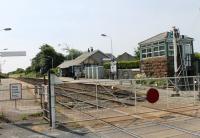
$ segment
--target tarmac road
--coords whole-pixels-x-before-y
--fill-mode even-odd
[[[31,129],[24,124],[14,124],[4,123],[0,123],[0,138],[93,138],[98,137],[92,134],[89,134],[81,133],[81,130],[77,130],[73,132],[70,130],[69,129],[64,131],[60,129],[57,129],[51,130],[48,125],[42,126],[46,128],[46,130],[42,130],[42,132]]]

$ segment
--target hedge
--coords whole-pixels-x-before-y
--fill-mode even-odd
[[[130,69],[139,68],[139,66],[140,62],[138,61],[121,61],[117,63],[117,68],[120,69]],[[110,63],[108,62],[106,63],[104,63],[104,68],[106,69],[110,69]]]

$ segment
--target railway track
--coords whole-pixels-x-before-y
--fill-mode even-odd
[[[74,85],[69,84],[67,85],[56,85],[55,88],[57,106],[62,107],[62,111],[67,118],[70,115],[65,110],[73,112],[77,115],[77,111],[90,117],[88,119],[82,118],[78,118],[81,120],[70,121],[65,123],[80,123],[93,122],[94,124],[100,122],[110,127],[105,131],[103,126],[102,129],[98,130],[93,129],[95,133],[100,133],[102,130],[102,133],[116,129],[130,136],[135,137],[142,137],[136,133],[138,132],[130,127],[136,128],[136,127],[140,128],[144,127],[159,126],[168,130],[176,131],[194,136],[200,137],[200,134],[185,127],[174,124],[174,120],[175,122],[193,119],[199,119],[199,117],[194,114],[188,114],[191,110],[191,112],[199,110],[199,106],[193,106],[195,105],[174,108],[170,109],[161,109],[154,107],[142,106],[147,109],[151,109],[146,111],[142,113],[133,112],[135,113],[123,112],[116,108],[106,107],[100,104],[97,104],[97,101],[104,101],[108,103],[113,106],[118,105],[121,107],[126,106],[126,107],[135,105],[130,103],[126,101],[130,97],[132,97],[131,93],[127,93],[122,96],[123,98],[118,97],[117,92],[112,90],[109,91],[108,87],[102,88],[98,84],[97,88],[98,92],[97,94],[95,90],[95,85],[91,85],[92,88],[87,88],[88,85],[77,87],[78,84]],[[83,103],[91,107],[90,110],[97,107],[104,109],[105,107],[104,114],[108,111],[118,111],[119,114],[116,113],[115,115],[107,117],[101,117],[97,116],[88,110],[78,110],[72,106],[69,105],[70,102],[78,103],[77,102]],[[175,117],[168,120],[164,116],[157,116],[156,113],[163,113],[164,111],[166,116],[173,116]],[[37,84],[39,81],[35,82],[37,80],[31,79],[33,80],[28,80],[28,83]],[[125,122],[129,122],[127,126],[125,124],[124,126],[120,124]],[[139,119],[139,121],[136,123],[133,121]],[[151,125],[145,125],[149,123]],[[131,101],[134,103],[134,100]],[[40,84],[42,81],[40,80]],[[154,117],[153,119],[150,117]],[[98,110],[97,111],[98,114]]]
[[[85,102],[84,101],[92,99],[90,100],[98,100],[96,99],[101,100],[110,101],[110,102],[119,104],[124,105],[134,106],[134,102],[133,100],[127,101],[122,101],[127,99],[121,99],[121,100],[114,95],[115,94],[108,93],[106,94],[105,92],[101,93],[102,92],[97,92],[97,93],[93,91],[84,91],[84,92],[79,89],[78,90],[76,89],[68,88],[64,87],[60,87],[56,86],[55,89],[56,87],[56,94],[57,96],[62,95],[62,96],[77,100],[81,102]],[[72,94],[76,94],[78,95],[78,99],[76,96],[76,99],[69,95],[69,93]],[[88,104],[90,103],[88,102],[87,102]],[[82,98],[83,100],[80,99]],[[60,90],[62,91],[59,91]],[[65,94],[66,93],[68,94]],[[85,97],[85,100],[84,99]]]
[[[97,103],[90,102],[87,100],[97,100],[106,102],[112,104],[114,103],[115,104],[126,106],[134,106],[134,101],[133,94],[130,92],[119,93],[119,90],[115,91],[111,89],[110,90],[108,86],[97,85],[97,86],[91,84],[69,84],[67,83],[63,85],[57,85],[55,86],[56,92],[56,96],[62,96],[70,99],[75,100],[79,102],[83,102],[92,106],[96,106]],[[34,85],[38,85],[43,83],[43,79],[25,78],[19,78],[17,79]],[[97,89],[98,92],[94,91],[94,89]],[[73,97],[74,94],[76,94],[76,97]],[[81,87],[77,87],[77,85],[78,85]],[[72,95],[69,95],[70,94]],[[100,108],[100,105],[99,106]]]

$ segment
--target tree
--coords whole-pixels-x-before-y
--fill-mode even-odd
[[[17,68],[16,73],[23,73],[25,70],[21,68]]]
[[[135,55],[137,60],[141,59],[140,58],[140,50],[139,45],[136,49],[135,47],[134,54]]]
[[[68,55],[66,55],[66,59],[69,60],[75,59],[76,58],[82,54],[82,53],[83,52],[76,49],[72,49],[74,48],[70,49],[65,49],[68,51]]]
[[[194,55],[196,59],[200,59],[200,53],[196,52],[195,54],[194,52]]]
[[[31,68],[37,72],[39,72],[42,67],[45,67],[47,69],[51,67],[52,65],[52,58],[53,60],[53,67],[56,67],[63,62],[65,58],[61,53],[57,53],[53,47],[47,44],[45,44],[40,47],[40,52],[32,59]]]
[[[17,68],[16,70],[8,73],[9,74],[15,74],[24,73],[25,71],[25,70],[21,68]]]
[[[31,66],[27,67],[25,70],[25,74],[27,74],[33,71]]]

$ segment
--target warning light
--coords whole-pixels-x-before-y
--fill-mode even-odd
[[[159,94],[158,90],[154,88],[150,88],[147,92],[146,98],[148,102],[152,103],[156,103],[159,99]]]

